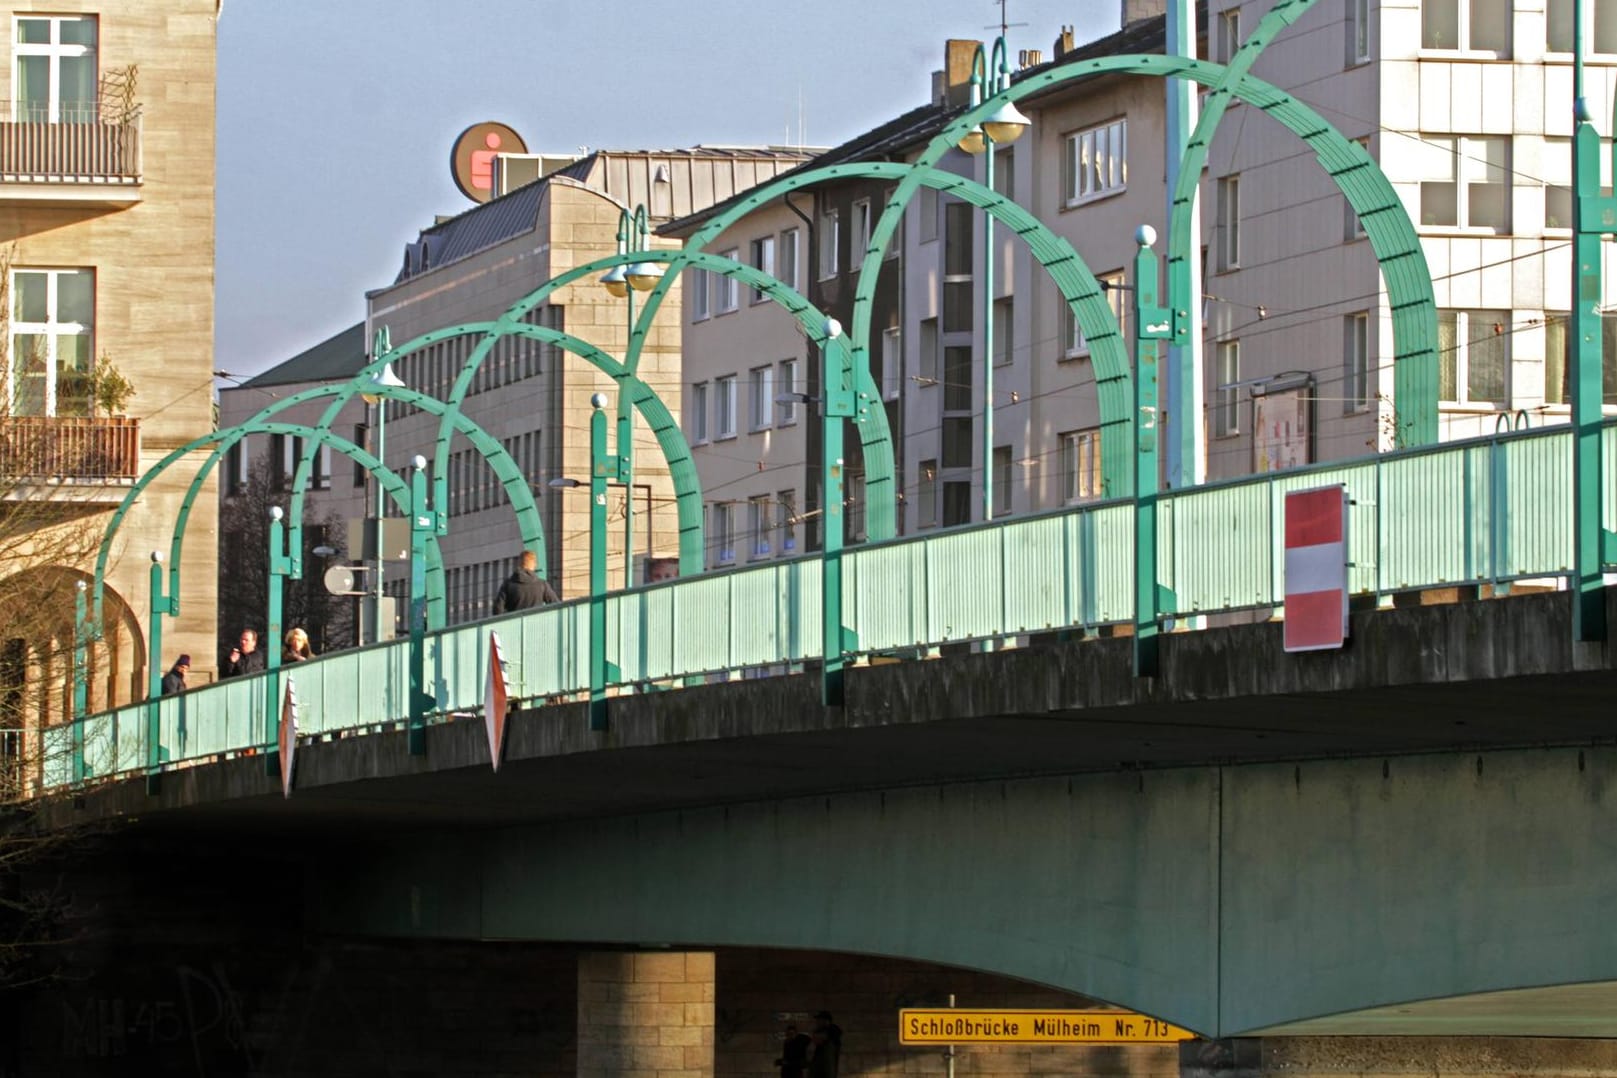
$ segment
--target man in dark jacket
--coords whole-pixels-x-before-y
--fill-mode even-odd
[[[240,635],[238,645],[230,650],[220,673],[224,678],[250,675],[264,671],[264,656],[257,651],[257,635],[254,629],[243,629]]]
[[[187,687],[186,678],[190,664],[190,656],[186,654],[181,654],[169,672],[161,680],[161,695],[166,696],[184,692]]]
[[[524,551],[520,560],[520,567],[504,583],[494,599],[493,613],[497,615],[533,608],[559,601],[558,596],[549,583],[536,572],[537,562],[536,555],[531,551]]]

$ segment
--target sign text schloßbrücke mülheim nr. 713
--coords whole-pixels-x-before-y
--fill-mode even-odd
[[[1196,1034],[1143,1014],[1121,1011],[904,1009],[900,1010],[900,1043],[913,1045],[989,1043],[1102,1044],[1143,1044],[1168,1043],[1195,1038]]]

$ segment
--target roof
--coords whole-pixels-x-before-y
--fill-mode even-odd
[[[919,146],[941,132],[953,118],[966,111],[966,107],[929,102],[833,148],[776,178],[782,179],[807,171],[848,162],[883,158]],[[1161,15],[1135,21],[1114,33],[1072,49],[1059,58],[1012,73],[1012,83],[1066,65],[1109,55],[1163,52],[1166,42],[1166,18]],[[745,197],[744,193],[657,228],[659,235],[686,236],[702,223],[723,212]],[[1205,18],[1205,5],[1198,3],[1198,18]],[[1055,93],[1069,89],[1075,83],[1068,83]],[[1105,78],[1102,73],[1088,78]]]
[[[259,388],[284,384],[327,382],[347,380],[365,366],[368,357],[364,323],[360,322],[346,329],[241,384],[241,388]]]

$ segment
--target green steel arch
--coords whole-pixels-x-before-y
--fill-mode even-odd
[[[224,442],[233,444],[249,433],[280,434],[304,437],[332,446],[364,467],[375,476],[403,511],[410,512],[408,484],[366,451],[331,431],[290,423],[260,423],[250,430],[240,427],[210,433],[175,449],[146,471],[134,485],[108,523],[100,546],[93,576],[91,624],[99,636],[102,619],[106,569],[115,536],[128,512],[149,484],[170,467],[194,451]],[[171,614],[178,615],[180,588],[178,558],[184,527],[182,518],[170,547],[174,560],[169,569],[169,593],[172,598]],[[443,568],[440,550],[435,537],[428,549],[429,570],[441,575]]]
[[[1298,132],[1359,213],[1387,283],[1396,347],[1394,370],[1394,434],[1396,447],[1437,442],[1438,362],[1434,292],[1422,249],[1412,221],[1365,149],[1356,142],[1325,138],[1323,131]],[[1200,246],[1191,235],[1192,208],[1214,131],[1227,109],[1239,83],[1248,79],[1248,71],[1266,46],[1314,4],[1316,0],[1280,0],[1259,21],[1212,86],[1198,121],[1188,140],[1171,208],[1168,249],[1169,300],[1174,310],[1174,344],[1184,344],[1188,331],[1189,270],[1185,256]],[[1253,101],[1265,113],[1282,104],[1276,97],[1271,104]]]
[[[1067,241],[1058,236],[1028,210],[966,177],[934,168],[883,162],[868,162],[828,166],[787,176],[755,188],[691,236],[682,252],[687,263],[701,257],[700,248],[756,208],[784,194],[833,179],[870,178],[904,179],[919,174],[918,184],[956,195],[994,215],[1025,241],[1061,291],[1091,346],[1092,361],[1101,395],[1102,426],[1129,423],[1132,397],[1128,351],[1095,277]],[[868,363],[868,321],[875,276],[866,291],[863,272],[855,299],[855,325],[849,339],[860,398],[866,404],[880,399]],[[873,480],[867,469],[867,524],[872,540],[895,535],[895,490]],[[1126,494],[1132,487],[1127,439],[1103,439],[1103,480],[1108,497]],[[650,291],[632,335],[628,353],[631,364],[637,365],[641,346],[669,285],[666,281]],[[882,246],[873,238],[870,254],[879,270]],[[878,515],[888,530],[877,534]],[[859,324],[861,305],[864,309],[864,327]],[[885,420],[883,409],[873,408]],[[684,264],[676,258],[676,271]]]

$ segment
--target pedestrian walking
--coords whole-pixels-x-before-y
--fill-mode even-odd
[[[547,580],[537,574],[537,557],[532,551],[522,551],[519,568],[504,582],[493,601],[493,613],[497,615],[534,608],[559,601],[558,596]]]

